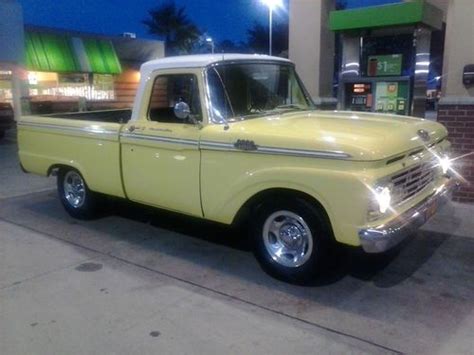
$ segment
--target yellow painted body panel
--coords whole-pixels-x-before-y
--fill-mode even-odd
[[[369,187],[373,187],[378,180],[420,163],[420,160],[407,159],[387,166],[386,160],[363,161],[307,158],[303,157],[259,154],[250,152],[202,150],[202,181],[201,185],[202,203],[205,217],[223,223],[231,223],[242,205],[258,192],[275,188],[291,189],[308,194],[318,201],[325,209],[330,219],[336,240],[343,243],[355,246],[360,245],[358,230],[368,225],[367,216],[369,201],[372,195]],[[257,145],[266,140],[258,140],[265,133],[249,132],[248,126],[262,124],[257,120],[236,124],[239,129],[231,124],[227,132],[218,126],[210,126],[203,129],[201,140],[208,141],[234,142],[239,138],[255,137]],[[429,195],[438,186],[444,181],[438,180],[416,198],[397,207],[396,213],[404,212]],[[277,144],[277,137],[272,140],[267,136],[266,144]],[[424,160],[430,159],[431,154],[425,156]],[[393,214],[385,220],[393,218]],[[245,125],[245,130],[239,127]],[[443,145],[450,145],[447,141]]]
[[[200,153],[198,144],[193,145],[147,140],[138,140],[127,138],[122,138],[123,176],[128,199],[138,202],[201,217],[202,215],[200,196]],[[188,139],[192,139],[198,142],[200,133],[199,129],[193,125],[147,122],[135,125],[140,127],[140,133],[150,138],[157,137]]]
[[[201,205],[200,182],[200,172],[201,154],[199,148],[199,141],[201,133],[200,127],[187,123],[171,123],[155,122],[148,120],[148,105],[141,105],[138,113],[139,119],[128,123],[123,129],[124,133],[130,132],[132,126],[134,134],[148,139],[139,139],[122,136],[123,176],[127,197],[131,200],[149,205],[183,213],[194,216],[203,217]],[[206,107],[203,83],[200,79],[202,75],[202,69],[173,69],[171,70],[161,70],[150,73],[142,83],[144,87],[141,100],[146,103],[150,102],[153,84],[157,76],[171,74],[194,74],[198,80],[202,108]],[[204,120],[208,120],[205,113]]]
[[[193,73],[197,75],[201,94],[205,92],[201,69],[178,69],[153,73],[142,79],[142,105],[138,111],[138,119],[125,125],[34,116],[24,117],[19,124],[19,153],[22,165],[29,172],[45,175],[52,166],[60,164],[74,167],[81,172],[91,190],[224,223],[231,224],[244,203],[258,193],[269,189],[282,188],[302,192],[318,200],[328,214],[336,239],[340,242],[355,246],[360,245],[358,229],[369,226],[367,212],[371,193],[369,189],[379,180],[431,157],[426,156],[419,160],[409,158],[387,165],[387,159],[424,146],[416,132],[421,129],[430,133],[432,143],[446,136],[446,129],[437,123],[411,118],[358,113],[309,111],[268,116],[223,125],[210,123],[205,108],[209,105],[202,94],[203,125],[159,123],[149,121],[146,115],[153,78],[160,73]],[[299,154],[268,153],[269,149],[301,151],[344,153],[348,155],[340,159],[303,156]],[[416,197],[397,207],[396,214],[405,211],[426,197],[443,182],[441,177]],[[235,149],[234,144],[239,140],[251,141],[268,150],[244,151]],[[392,216],[387,216],[376,224],[388,221]]]
[[[441,124],[427,120],[410,117],[372,113],[354,112],[313,111],[291,112],[231,123],[225,139],[234,138],[254,140],[257,145],[284,148],[342,152],[349,154],[352,160],[359,161],[373,161],[386,159],[392,156],[421,146],[425,144],[417,134],[418,130],[423,129],[429,133],[432,142],[447,136],[447,130]]]
[[[85,121],[66,120],[36,116],[27,116],[22,118],[18,128],[19,155],[22,166],[29,172],[45,176],[49,173],[49,169],[55,165],[62,165],[74,167],[82,174],[91,190],[118,197],[125,197],[122,187],[120,165],[120,153],[119,132],[121,125],[112,123],[93,123]],[[87,127],[88,131],[79,131]],[[67,129],[61,129],[57,127],[67,127]],[[28,123],[35,124],[30,127]],[[109,132],[107,134],[101,133],[105,131]]]

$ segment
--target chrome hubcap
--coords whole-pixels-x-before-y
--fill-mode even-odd
[[[268,253],[274,261],[281,265],[288,267],[298,267],[304,264],[311,256],[313,248],[313,240],[311,230],[302,217],[290,211],[278,211],[268,217],[264,224],[263,233],[264,244]]]
[[[86,195],[85,184],[81,176],[77,172],[73,171],[69,171],[65,176],[63,185],[64,189],[64,194],[66,199],[70,205],[74,208],[80,208],[84,204]]]

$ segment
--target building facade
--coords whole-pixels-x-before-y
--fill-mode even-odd
[[[14,104],[15,116],[19,118],[20,112],[20,100],[22,93],[21,77],[23,77],[23,64],[25,56],[24,45],[24,36],[23,15],[21,6],[15,0],[4,0],[0,2],[0,96],[0,101],[9,101]]]
[[[6,51],[0,51],[0,100],[13,103],[17,118],[20,113],[43,113],[132,107],[139,79],[139,67],[144,62],[164,56],[164,44],[160,41],[146,40],[120,36],[107,36],[66,30],[24,25],[21,6],[17,2],[10,0],[3,0],[0,4],[0,47]]]
[[[459,174],[466,180],[455,197],[457,201],[474,203],[474,80],[466,80],[474,75],[472,71],[474,60],[474,21],[474,2],[470,0],[444,0],[447,6],[446,19],[446,40],[443,71],[442,94],[439,104],[438,121],[444,124],[448,129],[455,154],[461,158],[455,162]]]

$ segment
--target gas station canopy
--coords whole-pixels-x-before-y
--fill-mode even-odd
[[[443,11],[424,0],[417,0],[393,4],[335,11],[331,11],[329,20],[330,30],[340,33],[341,49],[338,91],[339,105],[345,109],[406,115],[409,114],[421,117],[425,115],[427,92],[427,84],[432,66],[431,57],[431,42],[432,32],[443,28]]]
[[[443,12],[439,9],[431,4],[421,0],[416,1],[362,8],[334,11],[330,12],[330,29],[333,31],[346,31],[398,26],[411,26],[421,24],[433,29],[441,29],[443,21]]]

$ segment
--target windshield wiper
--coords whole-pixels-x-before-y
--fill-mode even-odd
[[[296,104],[283,104],[285,105],[280,105],[275,107],[273,110],[284,109],[295,109],[304,110],[305,108],[300,105]]]
[[[249,119],[270,116],[278,114],[290,113],[296,110],[310,110],[310,107],[302,107],[301,105],[293,104],[287,104],[283,105],[277,106],[275,108],[252,113],[247,115],[237,116],[228,121],[243,121]]]

